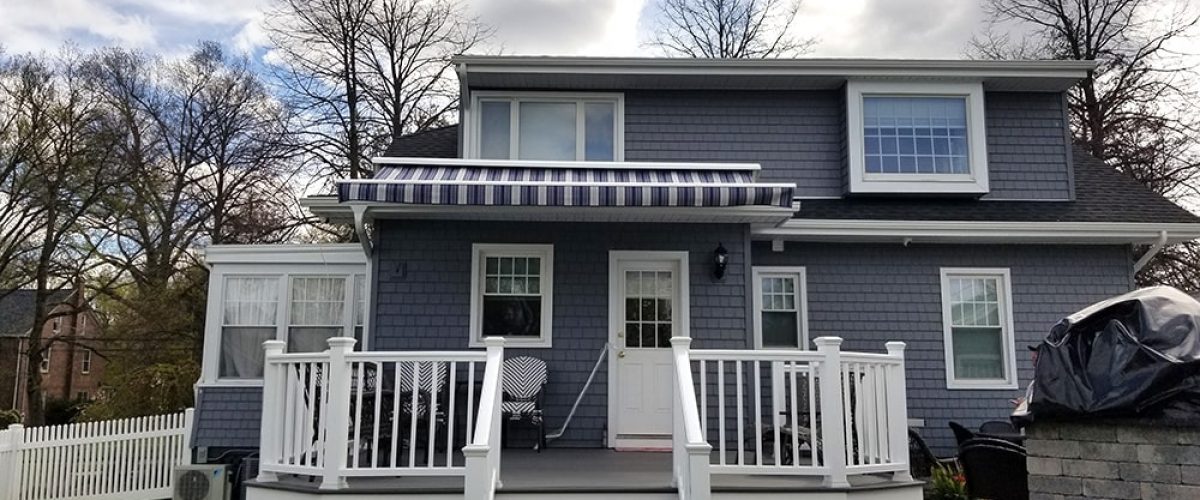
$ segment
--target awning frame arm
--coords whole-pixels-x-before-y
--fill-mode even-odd
[[[355,232],[362,247],[366,257],[371,257],[373,253],[373,243],[370,238],[370,234],[365,225],[367,212],[369,207],[367,205],[351,204],[350,206],[353,216]]]

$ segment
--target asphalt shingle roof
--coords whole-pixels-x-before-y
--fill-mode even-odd
[[[1052,222],[1115,222],[1200,223],[1200,218],[1147,188],[1132,178],[1119,172],[1077,147],[1073,150],[1076,199],[1072,201],[1015,201],[944,198],[870,198],[810,199],[802,200],[800,210],[794,217],[808,219],[885,220],[1023,221]],[[397,138],[386,151],[385,156],[401,156],[451,158],[458,157],[458,126],[452,125]]]
[[[33,309],[36,291],[27,289],[17,289],[15,290],[0,290],[0,337],[24,337],[31,329],[33,321]],[[72,292],[71,290],[60,290],[52,293],[49,300],[49,304],[58,304],[66,300]]]
[[[458,125],[449,125],[442,127],[423,131],[395,138],[385,152],[384,156],[398,157],[451,158],[458,157]]]

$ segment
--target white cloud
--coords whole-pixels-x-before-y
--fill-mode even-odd
[[[798,34],[820,38],[812,55],[831,57],[847,56],[853,57],[949,58],[961,57],[972,35],[982,28],[984,16],[979,0],[804,0],[794,27]]]
[[[0,6],[0,43],[12,52],[55,50],[68,40],[87,44],[90,39],[98,39],[131,47],[144,48],[152,45],[157,35],[155,24],[151,19],[139,12],[119,11],[113,4],[92,0],[9,0]]]

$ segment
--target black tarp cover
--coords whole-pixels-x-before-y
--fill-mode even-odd
[[[1094,304],[1063,319],[1051,329],[1049,336],[1038,346],[1035,377],[1027,395],[1029,419],[1083,417],[1193,419],[1200,418],[1200,302],[1172,287],[1152,287],[1138,290]]]

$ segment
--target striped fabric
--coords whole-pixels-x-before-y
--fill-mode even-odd
[[[365,181],[341,181],[338,186],[339,201],[368,201],[423,205],[563,206],[568,207],[712,207],[761,206],[791,208],[794,186],[779,184],[766,185],[756,184],[751,171],[725,170],[593,169],[501,167],[392,166],[380,168],[373,179]]]

